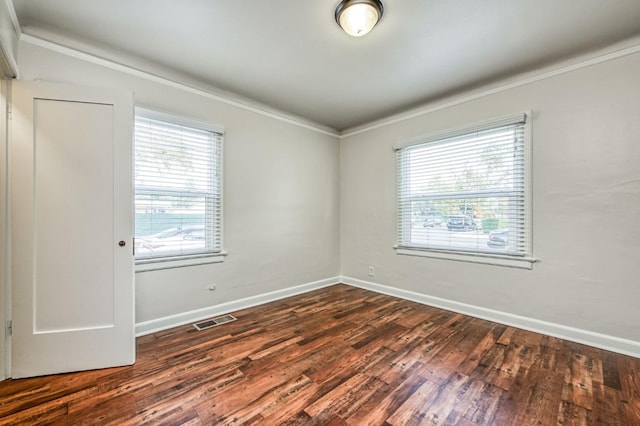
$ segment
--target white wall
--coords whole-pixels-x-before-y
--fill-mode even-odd
[[[341,228],[341,266],[343,275],[422,294],[640,342],[640,151],[640,54],[636,53],[555,76],[350,136],[342,139],[340,156]],[[533,109],[533,232],[534,256],[542,260],[531,271],[484,265],[397,255],[392,247],[396,241],[395,174],[395,155],[392,146],[399,141],[437,131],[529,109]],[[368,265],[376,266],[376,276],[372,278],[367,275]]]
[[[335,137],[186,91],[95,64],[23,41],[19,50],[22,78],[132,89],[139,105],[225,125],[225,247],[230,253],[224,263],[136,274],[137,322],[139,323],[332,277],[341,275],[470,305],[640,342],[640,321],[638,276],[640,229],[640,146],[635,135],[640,134],[640,54],[633,54],[508,89],[343,138],[339,145]],[[484,265],[396,255],[392,247],[395,243],[395,158],[393,144],[415,136],[529,109],[533,109],[533,255],[541,260],[531,271]],[[376,266],[376,277],[367,276],[368,265]],[[208,292],[208,285],[217,284],[218,291]]]
[[[202,95],[79,59],[21,40],[20,49],[20,68],[22,79],[73,83],[79,85],[126,88],[133,91],[138,105],[194,119],[220,124],[225,127],[224,156],[224,247],[229,253],[223,263],[141,273],[136,274],[136,322],[140,323],[294,286],[334,277],[339,274],[339,201],[338,190],[339,140],[334,136],[242,108]],[[218,287],[213,293],[207,289],[212,283]]]

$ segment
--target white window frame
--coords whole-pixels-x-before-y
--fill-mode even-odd
[[[537,259],[533,257],[531,196],[532,192],[531,165],[531,111],[528,111],[487,120],[455,128],[420,136],[397,144],[394,148],[398,156],[396,179],[398,191],[397,196],[398,203],[397,212],[398,242],[394,247],[397,255],[405,255],[493,265],[527,269],[531,269]],[[516,255],[510,254],[487,253],[483,251],[464,251],[453,248],[436,248],[410,245],[402,241],[403,232],[407,232],[407,228],[410,224],[411,218],[406,216],[402,217],[400,203],[411,198],[402,199],[403,186],[402,179],[403,167],[401,153],[403,149],[444,140],[517,123],[524,119],[524,162],[523,166],[524,192],[524,223],[521,228],[524,234],[524,252]]]
[[[182,117],[167,113],[136,106],[135,111],[136,117],[140,117],[207,131],[213,132],[221,135],[219,150],[220,160],[219,158],[220,174],[218,177],[220,197],[220,203],[218,215],[214,220],[218,222],[219,230],[219,249],[214,252],[193,254],[175,255],[171,255],[166,257],[146,258],[135,258],[135,272],[141,272],[168,269],[206,264],[223,262],[227,253],[224,249],[224,213],[224,127],[216,124]]]

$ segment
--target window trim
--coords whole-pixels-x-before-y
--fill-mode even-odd
[[[186,255],[160,258],[146,259],[140,259],[135,261],[135,273],[159,270],[170,269],[193,266],[224,262],[224,258],[228,253],[223,250],[223,252],[212,254]]]
[[[418,248],[410,248],[394,246],[397,255],[404,255],[456,261],[483,264],[496,266],[509,267],[521,269],[532,269],[532,264],[541,261],[535,257],[520,257],[488,254],[482,253],[460,252]]]
[[[393,247],[397,255],[405,255],[464,262],[525,269],[533,269],[533,263],[541,261],[533,256],[533,246],[532,175],[532,110],[527,110],[522,112],[507,115],[430,133],[408,139],[395,144],[393,148],[395,152],[405,148],[480,131],[487,130],[515,123],[524,119],[524,202],[525,222],[524,226],[525,240],[525,251],[523,256],[500,254],[420,247],[411,247],[400,245],[400,240]],[[398,208],[396,206],[396,232],[401,225]],[[396,189],[398,186],[399,170],[396,170]],[[398,192],[395,199],[398,200]]]
[[[224,257],[228,254],[224,248],[224,139],[225,129],[223,125],[184,117],[175,114],[147,108],[142,106],[136,106],[134,116],[139,116],[145,118],[151,119],[217,133],[223,136],[220,145],[220,160],[219,158],[221,172],[219,177],[220,187],[220,227],[219,234],[220,250],[215,252],[167,256],[168,257],[144,258],[136,259],[134,255],[135,273],[192,266],[215,263],[220,263],[224,261]],[[132,166],[135,168],[135,158]],[[135,193],[135,183],[134,185],[134,195]]]

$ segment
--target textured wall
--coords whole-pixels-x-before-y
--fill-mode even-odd
[[[338,167],[339,143],[337,138],[176,88],[161,84],[67,56],[26,42],[21,42],[20,65],[23,80],[37,79],[91,86],[125,88],[133,91],[137,105],[194,119],[220,124],[225,127],[224,157],[224,247],[229,253],[223,263],[141,273],[136,273],[136,323],[143,322],[336,276],[339,271],[339,225]],[[218,287],[213,293],[207,289],[212,283]]]
[[[640,341],[640,290],[638,272],[640,261],[640,88],[640,54],[635,54],[562,74],[351,136],[343,139],[341,145],[341,266],[343,275],[468,304],[633,340]],[[395,155],[392,148],[395,143],[417,136],[530,109],[533,113],[532,122],[533,236],[534,256],[542,260],[530,271],[493,266],[398,255],[394,252],[396,209]],[[368,265],[376,266],[376,278],[367,276]]]
[[[137,323],[330,277],[339,274],[367,281],[367,266],[376,266],[375,282],[476,306],[628,339],[640,341],[637,266],[640,260],[640,166],[640,119],[640,54],[632,55],[586,67],[344,138],[339,145],[335,138],[199,96],[62,55],[24,42],[20,52],[23,77],[97,86],[110,86],[133,89],[139,105],[225,125],[225,246],[230,256],[221,264],[137,274]],[[529,109],[533,110],[533,255],[541,260],[531,271],[484,265],[396,255],[392,247],[395,242],[395,158],[392,145],[408,138]],[[216,293],[205,290],[210,283],[218,286]]]

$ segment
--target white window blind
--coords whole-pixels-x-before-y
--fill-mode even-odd
[[[530,254],[528,199],[528,156],[525,113],[428,137],[397,147],[398,217],[398,248],[420,249],[478,254],[524,257]]]
[[[153,260],[220,253],[222,249],[222,132],[185,125],[179,120],[170,121],[136,114],[135,128],[135,256],[137,261]]]

